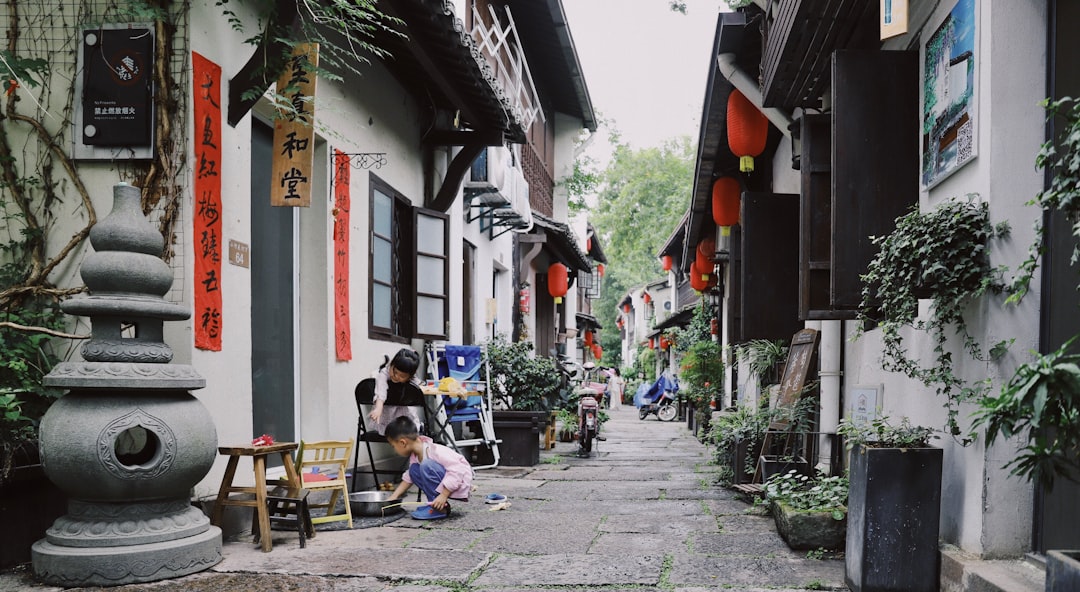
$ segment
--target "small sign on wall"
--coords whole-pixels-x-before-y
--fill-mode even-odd
[[[230,264],[246,268],[250,268],[250,249],[248,244],[229,239],[229,255],[228,259]]]
[[[77,63],[80,75],[75,78],[75,90],[78,100],[74,119],[73,156],[82,159],[112,159],[122,155],[129,158],[152,158],[155,114],[153,72],[155,57],[154,29],[150,25],[121,24],[82,29]]]
[[[850,388],[847,397],[847,418],[853,423],[861,426],[869,424],[880,416],[882,407],[881,394],[883,390],[883,385],[857,385]]]

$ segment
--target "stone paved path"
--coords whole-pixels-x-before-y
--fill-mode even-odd
[[[589,459],[576,458],[574,444],[558,443],[553,451],[544,451],[541,464],[528,470],[509,467],[478,471],[476,497],[468,504],[456,504],[451,518],[436,522],[419,522],[407,517],[380,528],[321,532],[301,550],[294,534],[274,531],[274,550],[266,555],[245,540],[225,544],[224,561],[207,572],[164,582],[110,588],[117,592],[308,590],[340,592],[527,592],[549,589],[565,592],[698,592],[721,589],[737,592],[813,590],[843,590],[843,560],[818,560],[790,550],[776,533],[771,519],[715,484],[708,450],[692,437],[682,422],[662,423],[652,417],[640,422],[633,407],[622,407],[604,427],[607,438]],[[0,590],[59,590],[31,584],[25,574],[0,576]],[[510,496],[511,509],[493,512],[481,502],[490,491]]]

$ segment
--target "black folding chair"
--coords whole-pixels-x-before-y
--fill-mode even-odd
[[[379,487],[379,475],[401,475],[400,469],[380,468],[376,465],[371,445],[375,443],[388,444],[383,436],[373,427],[366,426],[366,408],[375,405],[375,378],[361,380],[356,387],[354,393],[359,415],[352,473],[352,482],[351,491],[356,492],[360,475],[370,474],[375,483],[375,488]],[[427,435],[428,428],[431,424],[430,416],[425,395],[416,384],[390,382],[388,386],[387,399],[384,403],[384,413],[388,407],[397,406],[413,407],[422,421],[421,433]],[[359,470],[358,466],[360,445],[362,441],[369,457],[369,470]]]

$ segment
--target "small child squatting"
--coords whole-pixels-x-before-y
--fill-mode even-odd
[[[463,456],[446,446],[433,442],[431,438],[419,434],[415,423],[409,417],[399,417],[386,426],[385,437],[398,455],[409,458],[409,466],[402,476],[402,480],[389,499],[400,499],[413,484],[417,485],[427,498],[430,506],[429,514],[423,517],[435,519],[445,517],[450,513],[449,499],[467,501],[472,487],[473,471],[471,466]],[[426,511],[423,507],[418,512]]]

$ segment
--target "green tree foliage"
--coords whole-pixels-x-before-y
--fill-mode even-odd
[[[696,147],[688,136],[666,141],[662,146],[635,150],[626,144],[618,144],[611,162],[602,174],[602,189],[591,217],[594,225],[601,232],[609,264],[606,268],[602,298],[593,306],[599,318],[605,325],[614,325],[617,304],[630,289],[661,277],[663,273],[657,254],[687,210],[691,194]],[[601,344],[606,352],[618,352],[618,331],[605,331]]]

